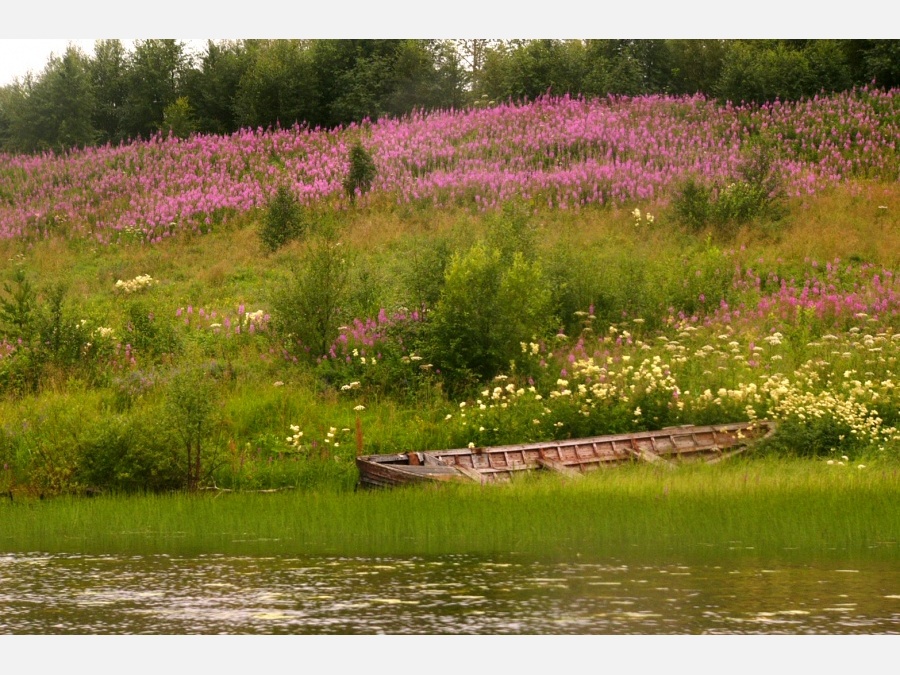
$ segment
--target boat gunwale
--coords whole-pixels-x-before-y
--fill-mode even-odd
[[[406,460],[410,454],[429,455],[433,457],[501,453],[585,445],[596,443],[612,443],[620,441],[629,441],[660,437],[685,436],[700,433],[716,432],[725,433],[759,427],[768,427],[764,436],[748,440],[755,442],[769,436],[774,432],[775,423],[767,420],[757,420],[753,422],[742,422],[706,425],[682,425],[656,430],[624,433],[529,443],[467,448],[459,448],[366,455],[361,455],[356,459],[378,463],[394,463]],[[715,446],[702,446],[698,449],[704,450]]]

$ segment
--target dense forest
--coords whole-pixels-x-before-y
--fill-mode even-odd
[[[324,129],[422,110],[445,110],[504,102],[533,100],[545,94],[585,96],[665,94],[684,95],[702,94],[722,101],[757,103],[776,100],[796,100],[864,85],[886,88],[900,86],[900,40],[293,40],[209,41],[203,53],[193,57],[178,39],[139,39],[131,52],[118,40],[98,40],[91,55],[72,45],[61,55],[51,55],[42,73],[31,73],[0,90],[0,151],[19,153],[54,151],[147,139],[159,133],[186,137],[194,133],[227,134],[245,128],[305,126]]]

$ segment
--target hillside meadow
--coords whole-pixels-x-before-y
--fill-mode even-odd
[[[4,262],[0,309],[0,487],[14,502],[38,496],[218,489],[353,490],[354,455],[572,437],[685,424],[775,419],[779,434],[753,455],[807,459],[815,470],[887,476],[884,490],[895,490],[900,417],[897,369],[900,297],[895,275],[900,257],[897,137],[900,109],[895,91],[864,90],[764,106],[722,106],[699,97],[567,98],[370,122],[330,131],[302,128],[245,130],[230,136],[157,137],[147,142],[51,155],[0,157],[0,253]]]

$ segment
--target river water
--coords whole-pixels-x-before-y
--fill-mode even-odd
[[[142,555],[0,554],[0,634],[98,634],[103,635],[178,634],[294,634],[299,635],[354,634],[467,634],[471,635],[562,634],[590,635],[781,634],[805,635],[900,634],[900,567],[895,560],[873,560],[852,564],[824,562],[767,564],[739,559],[714,563],[654,564],[605,560],[536,560],[515,555],[497,556],[456,555],[430,558],[274,557],[211,555],[189,557]]]

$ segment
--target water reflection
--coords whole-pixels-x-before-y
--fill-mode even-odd
[[[823,564],[763,568],[750,565],[642,565],[601,562],[557,562],[453,556],[432,559],[328,558],[204,556],[197,557],[40,555],[0,555],[0,633],[11,634],[739,634],[883,634],[900,632],[900,568],[887,562],[872,562],[854,569]]]

